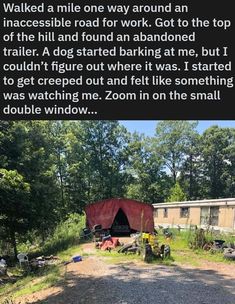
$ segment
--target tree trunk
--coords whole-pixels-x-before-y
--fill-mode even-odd
[[[173,170],[173,179],[175,185],[177,180],[177,175],[175,170]]]
[[[193,158],[191,153],[190,158],[190,170],[189,185],[189,199],[191,199],[193,195]]]
[[[14,256],[16,260],[17,258],[17,254],[18,254],[16,241],[15,232],[12,228],[11,226],[10,231],[10,237],[12,246],[14,251]]]
[[[173,178],[174,184],[176,184],[177,178],[176,166],[175,155],[174,150],[172,153],[172,168]]]
[[[62,207],[64,208],[65,203],[64,200],[64,190],[63,175],[62,170],[61,157],[61,153],[62,152],[58,151],[58,156],[57,154],[58,162],[58,167],[59,173],[60,185],[61,197]]]

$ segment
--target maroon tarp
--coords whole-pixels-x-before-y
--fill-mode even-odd
[[[104,251],[110,249],[115,248],[120,245],[119,240],[118,238],[111,237],[110,239],[103,241],[100,247],[100,249]]]
[[[148,204],[128,199],[122,199],[116,198],[114,199],[109,199],[93,203],[85,207],[85,210],[87,218],[87,223],[90,229],[97,224],[101,224],[103,229],[110,229],[112,225],[116,215],[119,209],[121,208],[127,217],[131,229],[138,231],[141,231],[141,224],[142,226],[142,231],[149,232],[153,232],[154,228],[153,213],[153,206]]]

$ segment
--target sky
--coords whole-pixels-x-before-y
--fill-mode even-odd
[[[132,132],[136,131],[139,133],[143,133],[147,136],[154,136],[156,127],[157,121],[147,120],[146,121],[142,120],[131,120],[127,121],[121,120],[119,122],[126,127],[128,131]],[[220,127],[228,127],[235,128],[235,120],[212,120],[208,121],[204,120],[202,121],[198,121],[198,123],[197,129],[200,134],[202,134],[205,130],[211,126],[216,125]]]

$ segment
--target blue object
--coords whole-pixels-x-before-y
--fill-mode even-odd
[[[74,263],[82,261],[82,257],[80,256],[75,256],[72,258]]]

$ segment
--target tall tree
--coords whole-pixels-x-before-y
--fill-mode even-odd
[[[168,169],[172,176],[174,184],[176,183],[177,177],[181,171],[183,162],[185,158],[186,152],[192,136],[192,134],[195,130],[197,124],[196,122],[182,121],[161,121],[157,124],[156,131],[155,141],[156,145],[156,152],[163,158],[165,166]]]
[[[25,126],[27,131],[27,138],[25,142],[25,147],[23,156],[21,160],[24,166],[24,167],[21,171],[31,186],[31,199],[32,207],[36,215],[35,224],[43,239],[47,236],[50,230],[53,229],[60,216],[60,210],[61,206],[60,201],[60,186],[57,171],[54,152],[53,148],[54,144],[49,132],[49,122],[45,121],[28,121]]]
[[[133,133],[130,143],[128,147],[129,155],[129,164],[127,168],[127,172],[129,175],[129,179],[126,187],[127,191],[126,196],[132,198],[151,203],[162,202],[164,201],[168,194],[168,192],[171,186],[171,182],[169,176],[163,170],[163,165],[161,159],[154,151],[153,147],[153,143],[151,138],[145,138],[144,136],[137,133]]]
[[[205,191],[210,198],[219,198],[227,196],[232,198],[235,194],[235,154],[235,129],[229,128],[220,128],[217,126],[212,126],[203,133],[201,147],[204,166],[204,187],[206,187]]]
[[[29,184],[25,182],[23,178],[17,171],[13,170],[0,169],[0,206],[1,204],[0,213],[0,227],[2,227],[2,232],[5,239],[9,241],[12,245],[14,252],[15,258],[17,255],[17,251],[16,234],[23,234],[30,228],[31,212],[29,202],[29,198],[30,188]]]
[[[82,208],[87,202],[117,196],[122,196],[124,192],[126,173],[125,168],[128,157],[126,153],[126,149],[128,138],[128,134],[125,128],[121,126],[117,121],[84,121],[77,124],[71,125],[69,138],[69,145],[67,150],[68,168],[68,174],[67,185],[69,193],[70,202],[77,202]]]
[[[65,121],[53,121],[48,123],[48,132],[47,137],[50,144],[49,151],[50,149],[50,154],[51,162],[54,166],[53,170],[57,178],[59,194],[58,192],[58,199],[57,203],[61,209],[60,215],[63,217],[63,214],[66,213],[67,203],[68,197],[67,199],[66,186],[66,179],[68,174],[67,171],[67,155],[66,150],[68,146],[68,140],[67,135],[69,132],[69,123]]]
[[[1,143],[5,146],[3,161],[1,166],[9,170],[16,170],[24,177],[25,181],[29,183],[31,187],[30,201],[31,203],[31,210],[35,215],[33,222],[34,226],[44,238],[47,234],[49,229],[53,227],[56,223],[56,219],[59,208],[58,204],[58,183],[55,171],[55,167],[53,162],[52,145],[51,139],[48,135],[48,122],[40,121],[16,121],[10,125]]]
[[[83,139],[84,137],[84,131],[82,127],[80,122],[64,122],[63,125],[66,129],[64,140],[65,143],[63,157],[66,166],[65,179],[64,181],[66,198],[66,206],[67,212],[75,212],[82,213],[86,202],[90,200],[91,176],[92,173],[90,163],[89,165],[90,157],[90,151],[86,149],[86,145]]]
[[[203,161],[201,155],[201,136],[196,132],[192,132],[191,135],[190,140],[188,144],[185,152],[185,156],[182,165],[181,172],[179,178],[179,182],[184,190],[188,200],[199,199],[203,198],[205,193],[202,190],[201,184],[203,183]]]

